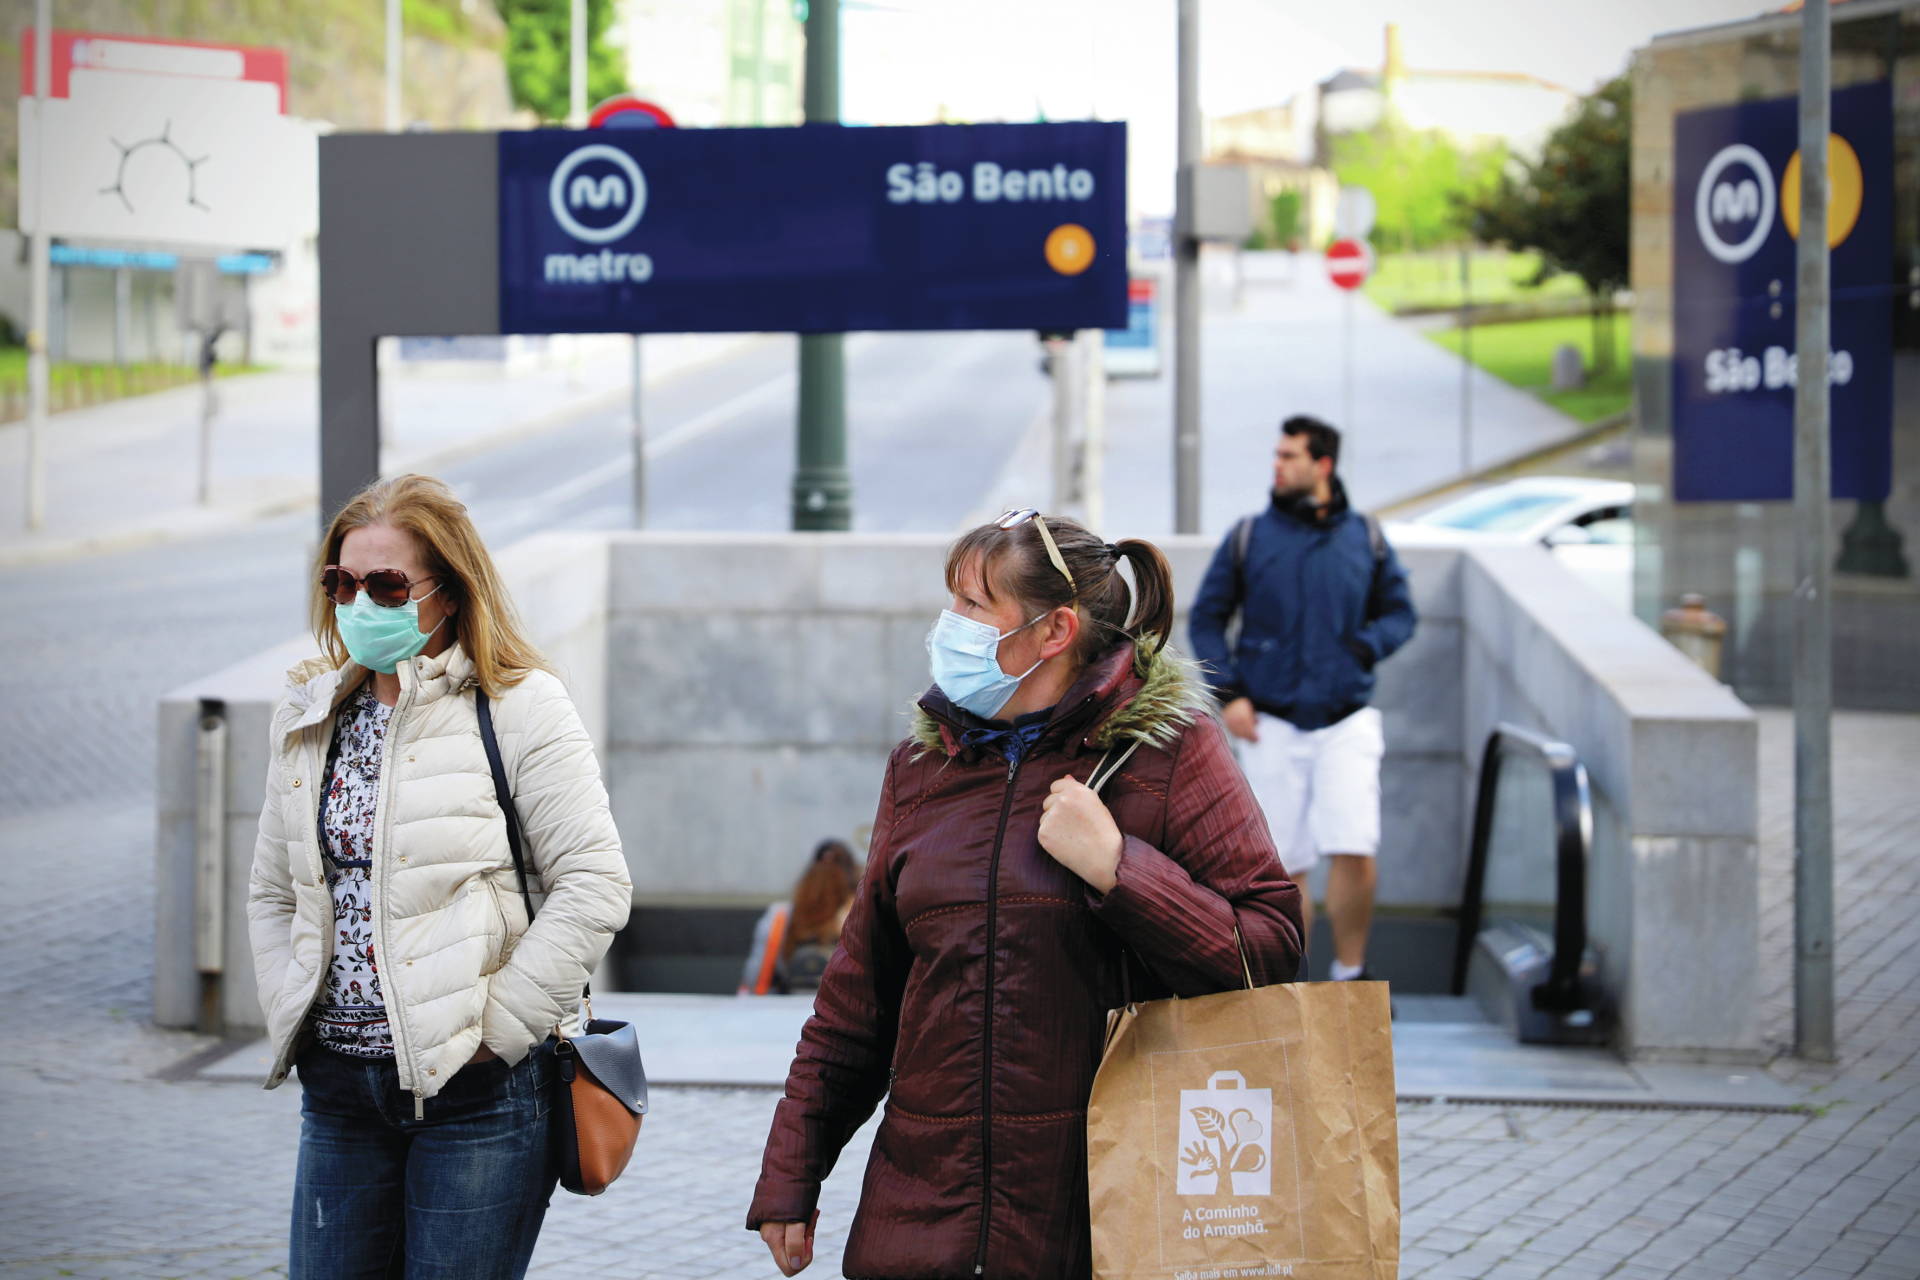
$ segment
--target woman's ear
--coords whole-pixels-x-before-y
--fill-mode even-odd
[[[1041,660],[1048,660],[1070,649],[1076,641],[1081,622],[1076,610],[1069,606],[1061,606],[1053,611],[1049,618],[1043,637],[1041,652]]]

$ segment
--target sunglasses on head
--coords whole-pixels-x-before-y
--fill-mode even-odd
[[[1077,585],[1041,513],[1035,508],[1008,509],[995,523],[1000,530],[1010,530],[1029,520],[1034,522],[1040,533],[1050,560],[1065,578],[1071,588],[1077,593]]]
[[[364,590],[372,602],[383,607],[394,608],[404,606],[411,598],[411,583],[405,571],[390,568],[376,569],[361,578],[336,564],[324,567],[321,582],[324,593],[338,605],[352,605],[360,591]],[[439,575],[429,575],[422,581],[431,581]]]

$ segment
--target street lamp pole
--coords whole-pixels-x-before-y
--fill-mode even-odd
[[[1195,234],[1194,186],[1202,148],[1198,90],[1199,34],[1199,0],[1178,0],[1177,75],[1177,165],[1176,214],[1173,240],[1175,309],[1174,446],[1175,531],[1182,534],[1198,534],[1201,520],[1200,323],[1199,239]]]
[[[26,474],[26,524],[29,529],[41,529],[45,518],[46,492],[46,440],[50,385],[47,344],[50,317],[50,238],[45,224],[46,138],[45,124],[51,69],[51,0],[36,0],[34,40],[34,212],[30,248],[28,359],[28,440]]]
[[[571,0],[570,10],[569,105],[568,126],[577,129],[585,128],[588,122],[588,43],[589,29],[587,0]]]
[[[1796,248],[1796,328],[1797,376],[1794,399],[1794,489],[1796,556],[1794,690],[1795,746],[1795,983],[1796,1041],[1801,1057],[1828,1062],[1835,1057],[1831,757],[1830,462],[1828,166],[1830,119],[1830,18],[1827,0],[1804,0],[1799,103],[1800,225]]]
[[[387,0],[385,20],[386,29],[385,70],[385,130],[390,133],[402,132],[404,126],[402,96],[403,68],[403,0]]]
[[[792,490],[792,528],[797,531],[843,531],[852,528],[852,493],[847,461],[845,398],[844,335],[838,333],[800,334],[796,467]],[[804,111],[806,124],[837,124],[839,120],[839,35],[838,0],[810,0],[806,15]]]

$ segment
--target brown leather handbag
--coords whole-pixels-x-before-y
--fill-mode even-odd
[[[579,1033],[568,1037],[558,1025],[551,1038],[557,1071],[552,1087],[552,1130],[561,1187],[572,1193],[598,1196],[622,1174],[632,1155],[648,1105],[648,1088],[636,1030],[630,1023],[593,1018],[589,986],[583,990],[584,1015]],[[475,687],[476,711],[499,805],[506,819],[508,839],[529,924],[535,916],[527,884],[519,822],[495,736],[487,695]]]

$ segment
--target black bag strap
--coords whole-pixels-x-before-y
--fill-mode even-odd
[[[1241,518],[1230,533],[1230,554],[1234,577],[1234,601],[1236,606],[1243,602],[1246,596],[1245,566],[1255,522],[1258,518],[1258,514],[1251,514]]]
[[[493,724],[489,699],[484,690],[476,686],[474,693],[480,733],[488,760],[498,804],[505,818],[509,845],[529,923],[533,920],[535,913],[528,888],[519,820],[507,779]]]
[[[506,775],[493,724],[489,700],[484,690],[477,685],[474,689],[476,712],[481,736],[488,760],[497,800],[506,822],[509,846],[529,924],[534,920],[535,913],[528,888],[520,824]],[[588,1021],[592,1020],[590,983],[583,987],[583,999],[586,1003]]]

